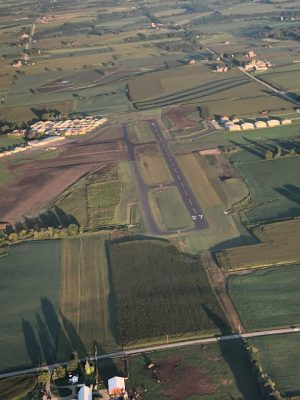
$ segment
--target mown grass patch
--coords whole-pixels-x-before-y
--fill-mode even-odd
[[[191,217],[187,210],[179,192],[176,187],[166,187],[168,188],[150,190],[149,194],[149,198],[151,206],[156,222],[162,231],[171,231],[183,229],[192,228],[193,226],[193,222]]]

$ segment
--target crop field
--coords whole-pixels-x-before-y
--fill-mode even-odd
[[[99,171],[98,174],[90,175],[83,178],[71,188],[56,201],[55,206],[62,210],[67,214],[71,215],[80,225],[85,227],[96,228],[102,225],[109,225],[117,223],[116,216],[116,208],[120,202],[122,194],[122,184],[118,178],[117,167],[110,167],[103,171]]]
[[[254,229],[252,233],[259,239],[260,243],[249,246],[243,246],[230,248],[221,252],[217,253],[219,265],[226,270],[232,271],[256,268],[269,267],[279,265],[296,264],[300,262],[300,257],[298,248],[300,237],[300,219],[295,219],[272,224],[262,225]]]
[[[177,188],[173,186],[169,186],[161,189],[152,189],[148,194],[153,214],[157,223],[161,230],[166,231],[173,231],[182,229],[193,228],[193,222],[190,215],[187,210],[179,192]]]
[[[248,224],[252,224],[260,222],[268,222],[300,216],[300,180],[298,171],[300,164],[300,157],[295,157],[283,158],[271,160],[258,160],[254,162],[234,163],[235,167],[249,188],[251,200],[249,207],[244,213],[244,221]],[[266,151],[272,147],[262,144],[263,149]],[[255,148],[248,148],[249,153],[255,152]]]
[[[140,121],[129,125],[129,133],[131,141],[136,144],[141,144],[149,142],[153,142],[155,140],[153,136],[153,134],[148,122],[146,121]]]
[[[152,241],[131,241],[110,245],[110,257],[112,288],[114,299],[114,308],[117,321],[118,335],[118,342],[126,345],[133,344],[139,341],[143,343],[171,335],[187,334],[196,335],[212,332],[227,331],[225,317],[217,300],[211,288],[205,271],[199,261],[188,259],[179,254],[174,246]]]
[[[61,291],[60,294],[60,303],[62,319],[67,333],[67,337],[63,337],[63,332],[61,332],[60,339],[58,346],[58,352],[65,353],[66,340],[70,341],[72,349],[77,350],[82,356],[93,351],[96,343],[100,354],[105,349],[107,350],[112,349],[115,344],[112,332],[112,323],[110,320],[109,300],[110,290],[104,240],[105,242],[106,236],[93,236],[83,237],[79,239],[66,239],[62,241]]]
[[[36,365],[45,360],[55,360],[55,352],[54,348],[56,339],[55,325],[55,319],[58,315],[60,291],[60,278],[61,246],[60,241],[42,241],[44,242],[26,243],[10,247],[9,255],[0,258],[1,283],[2,287],[0,294],[1,303],[6,306],[2,308],[2,319],[0,323],[0,349],[1,353],[0,370],[8,369],[23,366]]]
[[[300,378],[299,361],[300,354],[299,351],[300,337],[297,333],[290,335],[279,335],[272,337],[266,337],[256,338],[249,340],[249,344],[259,350],[258,355],[264,370],[271,378],[275,383],[277,388],[283,396],[298,399],[300,387],[299,382]]]
[[[300,265],[293,265],[257,270],[247,274],[232,275],[228,281],[228,292],[234,303],[243,324],[246,328],[252,330],[267,329],[277,327],[295,325],[300,324],[300,298],[298,294],[298,289],[300,281],[300,276],[299,272]]]
[[[0,381],[0,392],[3,399],[19,399],[26,400],[27,397],[23,397],[32,391],[36,384],[37,379],[36,375],[24,375],[17,377],[2,379]]]
[[[129,358],[129,377],[128,384],[130,389],[134,388],[140,394],[141,398],[147,400],[166,399],[183,400],[193,399],[214,400],[230,400],[235,399],[256,400],[260,399],[256,384],[252,377],[250,364],[245,351],[239,341],[228,342],[219,345],[215,344],[206,346],[196,346],[180,349],[157,352],[145,356],[141,355]],[[145,367],[150,362],[155,363],[155,373],[160,382],[156,380],[152,370]]]
[[[143,145],[136,147],[135,151],[138,162],[138,165],[142,176],[145,183],[151,185],[166,184],[172,182],[172,178],[169,170],[161,154],[160,153],[156,144],[151,144],[147,145]]]

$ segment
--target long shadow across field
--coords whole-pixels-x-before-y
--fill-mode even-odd
[[[55,308],[53,304],[48,298],[41,298],[41,313],[36,315],[36,321],[32,323],[26,320],[22,319],[22,329],[26,348],[32,366],[38,366],[44,363],[53,363],[59,361],[66,361],[71,355],[73,351],[77,351],[80,357],[86,356],[87,352],[83,343],[74,326],[60,311]]]
[[[237,387],[242,395],[243,400],[260,400],[261,398],[257,384],[252,374],[250,361],[246,350],[242,338],[238,338],[233,340],[219,340],[219,348],[224,359],[230,368],[236,382]],[[228,335],[230,328],[228,324],[206,306],[203,306],[208,316],[219,329],[222,335]],[[232,397],[232,400],[239,400]]]

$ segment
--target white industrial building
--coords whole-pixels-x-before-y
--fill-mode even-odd
[[[241,126],[243,130],[250,130],[254,129],[254,124],[249,122],[246,122],[241,125]]]
[[[256,121],[255,123],[255,127],[258,128],[265,128],[267,127],[267,123],[264,121],[258,120],[260,121]]]
[[[267,125],[270,127],[278,126],[280,125],[280,121],[279,120],[271,119],[267,121]]]

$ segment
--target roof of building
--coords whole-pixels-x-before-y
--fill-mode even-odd
[[[116,376],[114,377],[109,379],[108,382],[108,386],[109,392],[113,391],[117,389],[125,389],[125,379],[121,377]]]
[[[83,385],[79,391],[78,396],[78,400],[92,400],[92,390],[88,387]]]

